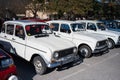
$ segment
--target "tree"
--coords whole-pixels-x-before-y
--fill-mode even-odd
[[[45,1],[43,0],[31,0],[31,1],[26,7],[27,10],[31,10],[34,16],[35,19],[37,15],[37,12],[41,10],[42,11],[43,11],[45,6],[44,7]]]
[[[58,12],[61,11],[64,15],[64,13],[68,13],[79,14],[85,16],[89,10],[92,10],[92,0],[50,0],[48,7],[47,5],[47,10],[54,12]]]
[[[21,14],[25,13],[25,7],[29,2],[29,0],[0,0],[0,13],[1,15],[0,16],[4,18],[5,18],[5,15],[7,14],[5,14],[7,10],[10,14],[14,14],[15,15],[14,16],[10,15],[9,18],[11,18],[15,16],[17,16],[15,14],[19,14],[23,13]]]
[[[120,1],[116,0],[101,0],[101,2],[103,6],[103,12],[104,16],[105,16],[109,19],[114,19],[116,17],[120,17],[119,14],[120,16],[120,9],[118,9],[120,6]]]

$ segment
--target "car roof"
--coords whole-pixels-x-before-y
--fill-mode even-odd
[[[36,22],[29,20],[14,20],[12,21],[5,21],[4,24],[8,23],[13,24],[20,24],[24,25],[37,24],[47,24],[43,22]]]
[[[62,23],[66,23],[70,24],[73,23],[77,23],[75,21],[63,20],[53,20],[45,22],[47,23],[51,22],[49,23],[53,22]]]
[[[75,22],[87,22],[98,23],[102,23],[102,21],[96,20],[78,20]]]
[[[120,20],[115,20],[113,21],[120,22]]]

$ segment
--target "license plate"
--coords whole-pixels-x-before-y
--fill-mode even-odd
[[[63,64],[66,64],[73,61],[75,59],[71,56],[67,56],[66,58],[65,56],[65,60],[61,63]]]

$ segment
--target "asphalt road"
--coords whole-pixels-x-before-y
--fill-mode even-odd
[[[120,47],[116,47],[118,48],[115,48],[111,50],[107,53],[100,55],[94,55],[90,58],[86,59],[80,58],[81,59],[77,61],[73,64],[68,64],[61,67],[48,70],[48,72],[44,75],[37,75],[35,72],[34,68],[32,64],[17,56],[13,56],[15,63],[17,67],[17,69],[18,75],[20,80],[120,80]]]

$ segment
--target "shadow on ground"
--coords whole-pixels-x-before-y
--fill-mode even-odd
[[[17,68],[17,72],[18,74],[19,80],[32,80],[32,78],[36,75],[33,65],[29,62],[25,60],[18,56],[14,55],[12,55],[12,56],[14,60],[14,62]]]

